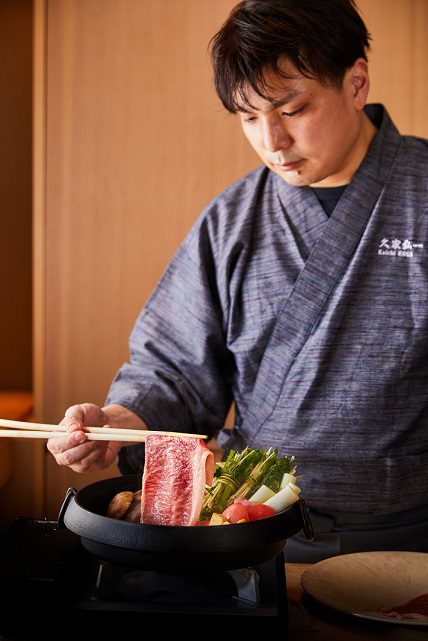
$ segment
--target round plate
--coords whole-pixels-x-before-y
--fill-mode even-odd
[[[428,553],[392,552],[365,552],[331,557],[315,564],[306,570],[302,576],[302,586],[307,593],[323,604],[340,611],[363,618],[408,625],[428,625],[428,616],[421,619],[396,619],[377,612],[379,608],[398,606],[421,594],[428,593]]]

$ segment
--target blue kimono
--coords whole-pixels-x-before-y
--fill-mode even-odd
[[[382,105],[369,105],[366,112],[378,129],[365,158],[329,218],[310,187],[293,187],[263,166],[231,185],[205,208],[171,262],[135,324],[130,340],[130,360],[119,369],[106,402],[121,404],[141,417],[149,427],[215,435],[226,451],[249,445],[262,448],[277,447],[281,455],[295,455],[305,502],[315,511],[381,515],[428,507],[428,141],[399,134]],[[221,429],[233,399],[237,424],[231,431]]]

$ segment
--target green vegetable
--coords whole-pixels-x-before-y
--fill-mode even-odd
[[[219,472],[219,476],[215,476],[212,486],[206,488],[202,505],[200,516],[200,520],[207,520],[214,512],[221,513],[225,509],[229,502],[230,497],[243,482],[253,469],[263,455],[263,451],[247,447],[240,452],[231,450]]]
[[[268,471],[266,475],[262,480],[261,485],[265,485],[275,492],[275,493],[279,491],[282,478],[283,478],[284,473],[291,473],[294,468],[292,466],[296,457],[292,456],[293,457],[283,457],[278,459],[274,464]]]
[[[220,476],[222,472],[222,469],[224,465],[224,462],[217,462],[215,466],[213,477],[214,478],[216,478]]]
[[[229,505],[237,498],[241,498],[248,499],[262,483],[264,478],[272,467],[276,462],[278,458],[277,449],[268,448],[270,449],[262,451],[262,457],[252,470],[240,487],[229,497]]]

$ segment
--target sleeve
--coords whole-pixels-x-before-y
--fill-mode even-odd
[[[178,250],[138,318],[130,336],[130,360],[121,366],[112,384],[107,397],[107,403],[117,403],[134,412],[152,429],[163,429],[175,431],[203,433],[211,437],[221,429],[231,404],[234,373],[234,360],[227,347],[225,335],[226,319],[223,301],[228,297],[219,291],[218,267],[210,236],[210,224],[202,216]]]

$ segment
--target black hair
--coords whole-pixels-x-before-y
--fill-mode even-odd
[[[210,41],[211,58],[214,71],[214,85],[220,99],[227,110],[235,114],[244,105],[251,107],[248,96],[248,89],[252,89],[259,95],[269,101],[269,87],[265,77],[266,70],[271,70],[276,74],[289,78],[280,67],[283,60],[291,62],[301,75],[316,79],[325,84],[340,88],[345,71],[359,58],[366,59],[371,37],[358,11],[354,0],[242,0],[232,11],[228,19]]]

